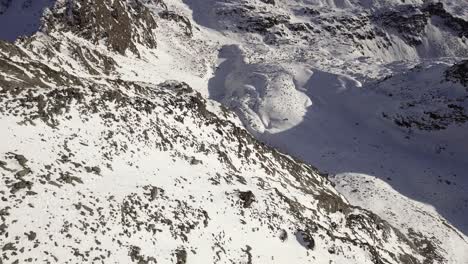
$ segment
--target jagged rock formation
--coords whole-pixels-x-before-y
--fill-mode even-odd
[[[446,70],[445,74],[447,79],[455,82],[459,82],[463,85],[468,87],[468,59],[457,64]]]
[[[127,51],[139,54],[136,45],[142,45],[148,48],[156,48],[156,38],[153,31],[157,25],[153,16],[148,8],[140,1],[121,0],[115,1],[106,1],[68,1],[58,2],[54,8],[54,11],[45,16],[46,21],[44,27],[45,33],[54,32],[70,32],[78,36],[90,41],[94,44],[104,41],[105,45],[118,53],[123,54]]]
[[[411,57],[446,56],[467,56],[467,39],[466,30],[468,22],[462,18],[454,16],[446,10],[443,3],[412,3],[369,8],[350,5],[344,8],[327,8],[325,4],[321,6],[305,7],[301,4],[294,1],[285,1],[276,4],[276,9],[258,0],[256,1],[214,1],[215,13],[219,24],[214,27],[228,31],[258,33],[264,37],[265,43],[272,45],[321,45],[324,36],[347,44],[349,49],[357,54],[373,57],[377,56],[384,59],[395,59],[402,55]],[[330,43],[339,49],[340,45]]]

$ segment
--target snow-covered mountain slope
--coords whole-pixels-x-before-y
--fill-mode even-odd
[[[186,84],[167,82],[157,86],[117,81],[102,85],[89,83],[61,88],[2,88],[1,107],[1,135],[4,140],[1,147],[1,176],[2,258],[6,263],[25,262],[54,262],[65,263],[92,262],[183,263],[217,262],[325,263],[329,261],[353,263],[417,263],[445,258],[436,248],[427,253],[421,239],[432,245],[432,240],[421,235],[409,239],[371,212],[350,205],[334,190],[329,181],[312,168],[261,144],[235,123],[235,116],[215,105],[210,105]]]
[[[467,199],[466,162],[466,64],[452,65],[467,56],[467,4],[464,0],[436,3],[425,1],[327,1],[103,0],[58,0],[45,10],[39,31],[12,44],[0,41],[1,133],[6,143],[0,144],[2,181],[0,206],[2,258],[7,263],[36,262],[179,263],[466,263],[468,244],[466,234]],[[361,208],[350,205],[317,170],[256,141],[241,125],[256,137],[336,175],[330,178],[341,192]],[[12,5],[4,5],[0,20],[16,14]],[[34,17],[38,8],[21,8],[26,17]],[[235,111],[238,117],[207,98],[215,99]],[[35,25],[16,32],[16,36],[34,32]]]

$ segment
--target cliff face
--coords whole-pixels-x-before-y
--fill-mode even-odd
[[[90,41],[95,45],[101,42],[110,49],[124,55],[127,51],[138,54],[138,50],[136,45],[142,45],[148,48],[152,49],[156,48],[156,38],[153,31],[157,26],[154,18],[148,8],[139,1],[65,1],[56,4],[54,8],[58,12],[50,12],[45,18],[46,21],[44,26],[45,32],[66,31]]]

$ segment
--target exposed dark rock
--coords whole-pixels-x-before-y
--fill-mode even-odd
[[[430,131],[447,129],[449,125],[454,124],[462,124],[468,121],[468,113],[466,113],[463,107],[457,107],[456,105],[448,108],[449,112],[445,111],[440,113],[427,111],[423,113],[424,117],[418,117],[406,116],[399,114],[395,115],[393,118],[394,123],[400,127],[409,128],[416,128],[420,130],[425,130]]]
[[[417,232],[412,229],[409,229],[408,232],[410,238],[411,238],[419,252],[424,256],[426,257],[426,259],[424,263],[443,263],[445,259],[443,258],[437,250],[433,240],[428,238]]]
[[[150,189],[150,201],[153,201],[157,199],[159,195],[160,196],[163,196],[164,194],[164,190],[160,188],[152,186]]]
[[[262,33],[266,33],[269,29],[277,25],[283,24],[289,21],[289,17],[284,15],[275,15],[271,16],[251,17],[250,17],[245,21],[245,25],[239,25],[238,28],[244,30],[248,32]]]
[[[318,10],[308,7],[302,7],[298,12],[299,14],[304,15],[309,15],[313,16],[320,15],[320,12]]]
[[[186,264],[187,262],[187,251],[186,253],[185,249],[177,249],[175,252],[176,260],[176,264]]]
[[[449,68],[445,73],[446,79],[449,80],[456,82],[459,82],[466,87],[468,91],[468,60],[465,60]]]
[[[468,21],[463,20],[462,18],[453,16],[452,14],[446,11],[442,2],[438,2],[434,3],[428,3],[422,10],[428,14],[432,16],[437,16],[443,19],[445,25],[449,28],[457,33],[459,37],[463,37],[468,38]]]
[[[27,175],[28,174],[32,172],[29,168],[25,168],[25,169],[18,171],[15,175],[16,178],[20,179]]]
[[[0,52],[0,71],[3,73],[0,76],[0,85],[3,89],[0,93],[5,93],[7,92],[12,93],[19,90],[17,88],[32,87],[49,87],[51,83],[58,86],[63,85],[80,84],[81,80],[68,74],[65,72],[60,72],[52,69],[48,66],[44,64],[32,61],[28,63],[17,61],[12,61],[9,56],[20,56],[27,60],[28,56],[10,47],[13,44],[7,44],[0,40],[0,49],[6,49],[10,51],[6,55]],[[27,74],[21,69],[28,69],[33,75]],[[14,77],[13,80],[4,78],[6,76]]]
[[[35,232],[31,231],[29,233],[25,233],[25,234],[30,242],[31,241],[32,241],[36,239],[37,234]]]
[[[375,19],[381,22],[384,27],[391,28],[395,29],[403,38],[407,43],[414,46],[418,45],[422,43],[422,39],[425,34],[425,29],[428,23],[429,16],[425,13],[422,12],[413,6],[403,6],[397,10],[392,10],[376,16]]]
[[[190,159],[190,164],[193,165],[198,165],[204,163],[200,160],[199,160],[194,157],[192,157],[191,161]]]
[[[140,264],[156,264],[157,262],[157,261],[154,257],[150,257],[142,255],[141,252],[141,248],[136,246],[132,246],[129,248],[129,252],[128,254],[133,262]]]
[[[101,173],[101,169],[97,166],[90,167],[86,166],[85,168],[88,173],[93,173],[97,175],[100,175]]]
[[[29,181],[23,180],[21,180],[11,185],[10,188],[11,193],[15,193],[23,189],[26,189],[31,190],[33,183]]]
[[[190,37],[193,36],[193,32],[192,25],[190,21],[187,17],[180,15],[172,11],[168,11],[166,10],[164,11],[159,13],[159,15],[162,19],[171,20],[182,24],[182,26],[184,29],[186,35]]]
[[[14,157],[20,165],[21,166],[24,168],[26,168],[27,167],[26,163],[29,161],[22,155],[15,154],[15,157]]]
[[[3,170],[9,171],[11,172],[15,170],[13,170],[8,168],[7,166],[7,162],[3,161],[0,160],[0,168],[4,169]]]
[[[246,208],[250,207],[253,202],[255,201],[255,197],[253,193],[250,191],[247,191],[243,192],[239,192],[239,197],[243,202],[243,207]]]
[[[251,250],[252,252],[252,247],[248,245],[246,245],[246,249],[242,249],[243,252],[247,255],[247,259],[246,264],[252,264],[252,255]]]
[[[69,184],[75,185],[75,183],[79,183],[82,184],[83,182],[80,177],[74,176],[73,176],[68,172],[64,173],[60,173],[61,176],[58,179],[58,181]]]
[[[117,1],[103,0],[94,1],[88,0],[80,0],[78,1],[65,1],[62,6],[58,3],[51,14],[45,18],[46,23],[44,27],[45,32],[49,32],[54,29],[58,31],[57,25],[65,25],[66,29],[78,35],[95,43],[102,40],[106,42],[109,48],[123,55],[128,50],[136,54],[139,54],[135,44],[137,43],[152,48],[156,48],[156,39],[153,32],[157,25],[149,9],[143,5],[140,1],[132,1],[132,5],[125,0],[115,0]]]
[[[299,230],[296,233],[296,238],[301,245],[310,250],[313,250],[315,247],[315,241],[310,232],[309,231]]]
[[[272,5],[275,5],[275,0],[261,0],[261,2]]]
[[[283,242],[287,240],[288,236],[288,234],[286,230],[282,229],[281,228],[279,235],[279,239]]]
[[[10,251],[8,250],[16,251],[17,249],[15,245],[13,244],[15,243],[7,243],[3,245],[2,250],[5,251]]]

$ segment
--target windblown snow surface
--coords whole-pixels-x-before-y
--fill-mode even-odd
[[[311,263],[468,263],[468,62],[468,3],[463,0],[428,1],[410,0],[234,0],[96,1],[96,6],[86,0],[30,1],[0,1],[1,38],[15,43],[0,42],[1,127],[0,168],[3,182],[0,191],[0,244],[4,263],[42,262],[73,263]],[[36,14],[46,9],[39,32]],[[21,13],[37,22],[12,18]],[[295,157],[317,169],[280,153],[276,149]]]

